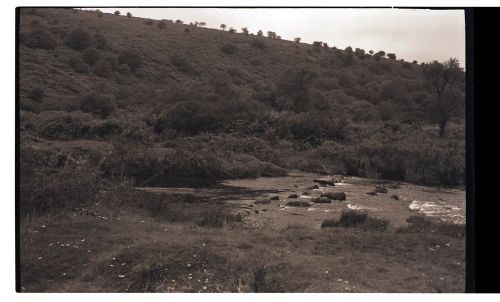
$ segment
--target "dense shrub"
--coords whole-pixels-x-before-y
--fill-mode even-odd
[[[255,48],[260,49],[265,49],[266,47],[266,43],[261,39],[255,39],[255,38],[250,41],[250,45]]]
[[[37,102],[41,102],[45,94],[43,89],[39,87],[36,87],[29,91],[28,97],[32,100]]]
[[[123,64],[119,65],[117,69],[119,73],[124,74],[122,75],[127,75],[131,74],[132,71],[131,71],[130,67],[126,64]]]
[[[69,62],[70,66],[72,67],[75,72],[84,74],[89,72],[90,67],[79,58],[71,58]]]
[[[26,126],[26,128],[34,131],[41,137],[46,139],[63,140],[86,138],[90,137],[91,129],[94,124],[94,121],[91,115],[80,113],[82,112],[72,112],[68,113],[60,111],[43,111],[35,116]]]
[[[101,34],[100,33],[96,33],[94,36],[95,44],[97,48],[102,50],[106,49],[107,41],[105,37]]]
[[[238,51],[238,47],[233,44],[226,43],[228,44],[224,44],[221,48],[221,50],[223,53],[231,55],[237,53]]]
[[[20,158],[21,162],[20,181],[20,207],[21,215],[29,217],[57,213],[63,210],[73,210],[85,207],[90,204],[97,195],[98,191],[98,181],[97,174],[93,170],[65,168],[54,170],[44,168],[36,169],[30,165],[24,163],[27,155],[23,151]]]
[[[106,61],[102,60],[99,60],[95,65],[94,69],[94,73],[98,76],[100,77],[107,78],[111,76],[113,71],[110,63]]]
[[[51,50],[55,48],[57,46],[57,42],[55,37],[48,31],[42,28],[38,29],[35,29],[32,31],[27,35],[25,45],[31,48],[38,48],[47,50]]]
[[[86,63],[91,66],[95,64],[100,58],[101,57],[101,53],[96,49],[92,47],[89,47],[85,49],[82,54],[83,60]]]
[[[412,69],[412,64],[408,62],[404,62],[402,65],[402,68],[408,69]]]
[[[65,44],[70,48],[78,51],[82,51],[88,47],[90,47],[94,42],[92,37],[86,30],[82,29],[77,29],[68,33],[65,38]]]
[[[142,66],[143,62],[142,63],[142,58],[136,53],[130,50],[126,50],[121,52],[118,56],[119,65],[120,64],[127,64],[130,68],[132,72],[134,72]]]
[[[83,112],[91,113],[100,117],[104,118],[110,115],[114,108],[114,100],[113,96],[109,95],[100,95],[93,93],[95,94],[89,94],[82,97],[80,101],[80,110]]]
[[[158,119],[155,124],[155,131],[160,133],[168,129],[191,135],[206,131],[210,132],[223,131],[230,129],[238,120],[250,120],[256,117],[260,108],[260,104],[254,102],[234,100],[228,99],[209,104],[205,102],[192,100],[175,103],[171,108],[163,113]]]
[[[280,110],[291,110],[295,112],[301,112],[306,111],[312,107],[312,103],[308,96],[309,89],[312,87],[313,80],[318,77],[318,74],[314,71],[304,67],[298,67],[298,68],[287,70],[279,81],[277,86],[278,90],[278,97],[276,101],[276,108]]]
[[[346,52],[348,53],[342,55],[339,57],[342,63],[342,66],[345,67],[349,67],[354,65],[356,61],[353,54],[349,52]]]
[[[171,58],[171,62],[179,71],[190,74],[194,74],[195,73],[195,69],[194,68],[191,64],[189,60],[186,56],[179,54],[174,54]]]
[[[341,139],[345,136],[345,128],[347,124],[346,120],[339,118],[332,119],[330,115],[326,113],[314,112],[312,113],[303,113],[295,114],[291,113],[282,115],[278,121],[276,132],[280,137],[295,140],[299,140],[311,143],[314,145],[319,143],[318,139],[328,139],[332,140]]]

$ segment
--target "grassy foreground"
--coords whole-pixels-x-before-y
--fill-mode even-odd
[[[454,236],[449,232],[405,229],[378,231],[358,227],[313,229],[290,225],[283,231],[247,228],[237,219],[228,219],[224,208],[213,210],[216,206],[205,203],[197,204],[198,212],[193,211],[193,205],[179,203],[164,195],[165,202],[157,203],[155,210],[138,201],[135,208],[124,204],[120,207],[110,206],[110,201],[104,197],[90,209],[82,209],[53,216],[36,217],[21,222],[21,276],[23,292],[464,292],[465,271],[465,240]],[[138,193],[132,198],[148,201],[148,196]],[[160,215],[165,212],[175,213],[171,216]],[[190,216],[181,214],[188,211]]]

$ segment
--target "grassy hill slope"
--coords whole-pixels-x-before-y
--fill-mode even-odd
[[[360,50],[351,51],[205,28],[170,22],[68,9],[21,9],[19,47],[22,169],[28,175],[51,175],[42,179],[74,176],[76,183],[93,178],[79,177],[90,173],[102,181],[127,181],[137,185],[157,176],[219,178],[283,175],[290,169],[324,173],[342,173],[438,185],[460,185],[464,183],[464,131],[463,108],[452,118],[446,138],[439,138],[432,115],[432,100],[419,64],[393,60]],[[25,178],[27,187],[41,180]]]

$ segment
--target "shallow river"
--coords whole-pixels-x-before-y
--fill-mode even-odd
[[[456,223],[465,223],[465,191],[458,189],[446,189],[408,184],[408,183],[385,181],[355,177],[345,177],[341,183],[337,183],[333,186],[321,186],[317,189],[310,188],[315,184],[311,181],[322,176],[308,173],[292,173],[285,177],[265,177],[250,179],[228,180],[209,187],[186,188],[178,187],[161,188],[157,187],[139,188],[143,190],[190,196],[191,202],[223,202],[232,206],[232,212],[242,214],[244,222],[247,226],[257,228],[274,228],[279,229],[297,225],[305,227],[320,228],[322,221],[326,219],[337,218],[344,209],[358,209],[367,211],[369,215],[388,219],[392,227],[405,226],[407,217],[418,213],[438,218],[445,221]],[[310,201],[327,191],[332,192],[346,192],[346,201],[333,201],[329,204],[315,204]],[[298,208],[286,206],[287,201],[298,200],[311,202],[311,207]],[[384,186],[388,192],[375,195],[366,194],[375,189],[376,184]],[[258,202],[279,194],[279,200],[274,200],[267,204],[263,204]],[[292,194],[297,194],[300,198],[294,199],[288,197]],[[390,197],[397,194],[399,200]]]

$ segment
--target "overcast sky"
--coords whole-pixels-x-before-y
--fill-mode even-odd
[[[182,8],[100,8],[105,12],[113,12],[118,9],[123,14],[130,12],[135,16],[156,19],[179,19],[187,23],[197,21],[202,21],[208,23],[206,27],[217,28],[223,23],[240,31],[241,27],[247,27],[249,31],[255,33],[260,29],[265,32],[269,30],[274,31],[284,39],[291,40],[296,37],[302,37],[302,42],[311,43],[316,40],[326,42],[331,46],[343,49],[348,46],[357,47],[367,50],[391,52],[396,54],[398,59],[402,58],[408,61],[417,60],[418,62],[435,60],[442,61],[455,56],[465,67],[465,23],[463,10],[394,9],[341,9],[337,8],[309,9],[304,8],[296,9],[262,9]]]

